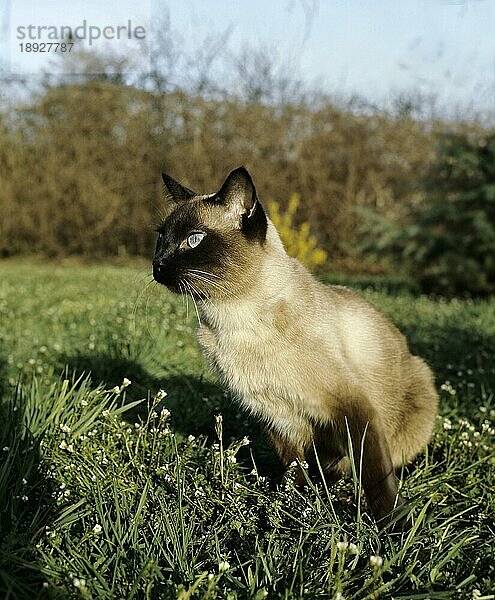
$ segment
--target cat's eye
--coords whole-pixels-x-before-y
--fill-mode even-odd
[[[155,252],[158,252],[163,244],[164,238],[163,232],[162,234],[161,231],[158,235]]]
[[[201,242],[205,236],[205,233],[201,232],[194,232],[189,235],[186,240],[188,248],[194,248],[198,246]]]

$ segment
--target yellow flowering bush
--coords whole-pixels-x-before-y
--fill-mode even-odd
[[[300,201],[300,196],[295,193],[290,196],[287,210],[282,213],[279,203],[275,201],[271,201],[268,206],[269,215],[276,228],[289,255],[299,260],[309,268],[313,269],[325,263],[327,258],[327,254],[325,250],[317,247],[317,240],[315,236],[310,234],[310,226],[308,222],[304,222],[298,226],[295,225],[294,220]]]

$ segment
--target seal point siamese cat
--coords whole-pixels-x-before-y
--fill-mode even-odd
[[[230,173],[218,193],[202,195],[195,193],[163,173],[163,178],[169,197],[166,216],[160,226],[153,264],[153,278],[175,293],[191,295],[197,307],[199,321],[198,340],[206,357],[241,403],[265,424],[268,436],[284,465],[298,464],[296,481],[301,484],[306,480],[300,462],[317,458],[331,480],[351,470],[350,455],[358,468],[362,460],[362,484],[371,510],[380,528],[390,523],[392,511],[402,503],[395,470],[411,460],[428,443],[436,416],[438,399],[431,370],[422,359],[411,354],[404,337],[387,317],[351,290],[341,286],[325,285],[314,278],[301,263],[287,255],[278,233],[260,203],[251,176],[243,166]]]

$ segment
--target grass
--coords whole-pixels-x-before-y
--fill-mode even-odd
[[[405,470],[402,487],[415,521],[410,531],[379,536],[364,504],[357,501],[353,481],[342,481],[329,490],[317,477],[303,494],[288,480],[281,482],[281,468],[257,425],[230,400],[206,365],[194,341],[194,311],[162,289],[148,284],[147,269],[5,262],[0,264],[0,593],[2,598],[269,598],[495,598],[495,442],[495,301],[433,300],[400,290],[393,294],[367,289],[362,293],[389,314],[409,338],[411,347],[433,365],[441,395],[441,415],[427,452]]]

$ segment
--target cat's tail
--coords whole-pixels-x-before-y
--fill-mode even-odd
[[[419,357],[411,355],[404,367],[406,382],[403,404],[404,410],[403,420],[393,439],[389,441],[392,459],[394,466],[398,467],[409,462],[420,452],[425,448],[431,436],[436,418],[438,405],[438,394],[435,388],[433,372],[425,361]]]

